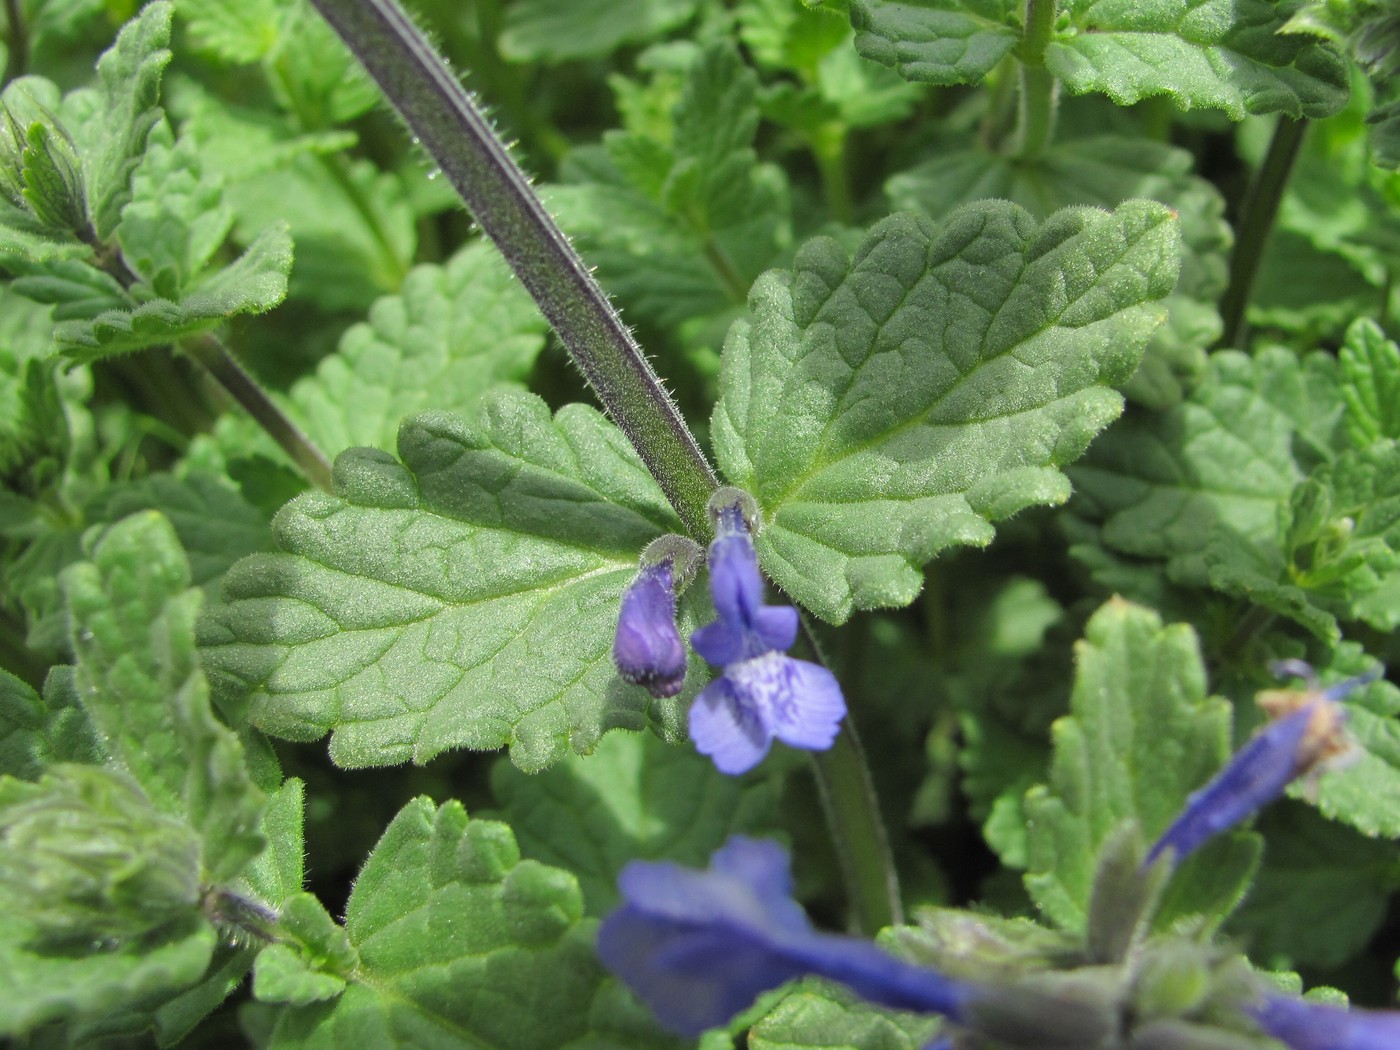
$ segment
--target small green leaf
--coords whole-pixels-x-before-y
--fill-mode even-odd
[[[176,11],[182,21],[186,23],[192,46],[231,63],[253,63],[266,56],[276,43],[285,5],[277,0],[178,0]]]
[[[93,761],[100,752],[100,746],[94,736],[90,722],[72,694],[61,686],[62,673],[50,676],[42,700],[24,681],[0,669],[0,773],[27,780],[35,780],[48,768],[56,763]]]
[[[506,8],[504,26],[499,43],[503,56],[512,61],[555,63],[573,59],[603,57],[624,44],[651,40],[691,18],[698,5],[696,0],[518,0]]]
[[[56,326],[55,337],[70,358],[84,363],[150,346],[169,344],[180,338],[213,328],[237,314],[264,313],[280,304],[287,295],[287,277],[292,261],[292,242],[285,226],[274,226],[258,237],[235,262],[211,275],[178,301],[155,299],[133,307],[103,311],[89,320],[66,321]]]
[[[271,1048],[330,1047],[351,1036],[382,1043],[391,1036],[423,1047],[507,1050],[558,1050],[589,1032],[591,1007],[603,977],[590,945],[577,884],[568,873],[521,859],[508,826],[469,818],[454,801],[439,808],[422,797],[406,806],[390,825],[358,875],[346,909],[345,931],[359,960],[343,992],[332,1002],[285,1008],[272,1034]]]
[[[297,893],[284,902],[279,915],[279,934],[284,940],[267,947],[258,955],[254,972],[253,994],[259,1001],[284,1003],[299,1006],[334,998],[342,992],[360,961],[344,929],[336,924],[317,899],[310,894]]]
[[[268,847],[253,860],[243,874],[243,878],[263,902],[274,908],[302,890],[304,879],[304,784],[300,779],[288,778],[279,789],[268,795],[262,818],[261,830]]]
[[[864,57],[893,67],[908,80],[943,85],[979,83],[1016,45],[1021,37],[1017,20],[1020,5],[1008,0],[915,0],[906,3],[893,0],[851,0],[850,15],[856,33],[855,46]]]
[[[189,564],[169,523],[155,512],[144,512],[111,527],[94,548],[92,560],[69,568],[62,577],[71,613],[79,696],[113,759],[132,774],[160,811],[185,817],[203,837],[202,860],[207,879],[216,883],[235,877],[264,844],[258,829],[262,797],[250,780],[237,736],[213,717],[194,645],[194,626],[202,595],[189,589]]]
[[[162,0],[148,4],[120,33],[114,45],[98,62],[97,71],[100,84],[100,115],[87,126],[93,137],[85,152],[89,210],[97,237],[104,241],[110,238],[131,195],[131,179],[145,152],[148,136],[161,117],[159,98],[161,76],[172,55],[167,49],[173,5]]]
[[[1347,65],[1331,46],[1310,37],[1278,33],[1298,4],[1292,0],[1233,0],[1228,4],[1205,0],[1184,4],[1171,0],[1071,0],[1064,5],[1071,27],[1057,31],[1045,54],[1046,67],[1073,92],[1104,92],[1120,105],[1130,105],[1152,95],[1165,94],[1180,106],[1221,108],[1237,122],[1249,114],[1280,113],[1295,118],[1328,116],[1343,108],[1349,94]]]
[[[452,747],[511,748],[511,758],[524,770],[539,770],[572,751],[589,752],[607,728],[655,726],[674,740],[688,695],[661,702],[616,677],[610,649],[621,592],[635,571],[639,552],[652,538],[680,528],[662,494],[620,433],[592,409],[570,404],[553,419],[542,401],[522,393],[500,393],[487,400],[480,423],[431,412],[407,420],[399,432],[399,460],[373,450],[350,450],[336,464],[337,497],[310,492],[287,506],[273,525],[285,554],[252,558],[231,570],[224,587],[228,604],[212,610],[203,636],[205,661],[230,699],[251,695],[251,721],[273,735],[308,741],[332,731],[331,755],[348,767],[426,760]]]
[[[222,203],[221,181],[204,173],[194,144],[186,137],[174,143],[168,125],[161,123],[151,133],[148,150],[132,181],[132,200],[124,207],[117,235],[124,261],[143,279],[134,294],[139,298],[163,298],[179,300],[203,270],[227,236],[234,219],[231,209]]]
[[[1029,864],[1025,885],[1041,909],[1058,927],[1073,931],[1083,930],[1099,848],[1126,821],[1134,821],[1149,844],[1169,826],[1191,792],[1207,782],[1229,755],[1231,710],[1227,701],[1206,696],[1204,672],[1195,633],[1186,625],[1163,626],[1157,614],[1114,598],[1092,617],[1076,650],[1077,669],[1070,714],[1053,726],[1055,752],[1047,784],[1026,794]],[[1214,919],[1236,899],[1251,869],[1242,865],[1227,873],[1225,902],[1217,898],[1204,913]],[[1192,857],[1173,877],[1177,885],[1204,878],[1220,883],[1220,871]]]
[[[876,224],[852,260],[833,239],[817,238],[800,249],[794,270],[769,272],[756,284],[749,300],[753,321],[736,323],[726,343],[713,430],[717,456],[728,479],[756,494],[767,523],[757,542],[764,567],[784,590],[823,618],[839,624],[855,609],[908,604],[922,585],[922,565],[951,545],[990,543],[994,523],[1032,505],[1064,502],[1070,486],[1059,468],[1077,458],[1097,432],[1120,414],[1122,399],[1110,386],[1129,377],[1162,313],[1153,302],[1169,293],[1177,278],[1177,227],[1169,210],[1148,202],[1128,202],[1111,215],[1092,209],[1065,210],[1040,225],[1010,202],[986,202],[959,210],[939,226],[920,216],[899,214]]]
[[[1354,447],[1363,448],[1382,439],[1400,439],[1400,348],[1387,338],[1379,326],[1368,318],[1358,318],[1349,328],[1339,355],[1341,391],[1345,405],[1344,426]]]
[[[776,1004],[750,1031],[747,1044],[753,1050],[919,1050],[929,1044],[941,1025],[937,1019],[897,1013],[870,1006],[843,988],[815,980],[806,980],[788,990]]]
[[[503,760],[492,769],[492,789],[524,852],[532,858],[568,869],[579,879],[589,914],[602,915],[617,903],[616,877],[624,865],[634,859],[659,859],[699,867],[734,833],[753,833],[770,823],[776,806],[775,786],[720,775],[706,757],[663,743],[650,734],[613,733],[604,738],[590,757],[570,758],[540,775],[524,775]]]

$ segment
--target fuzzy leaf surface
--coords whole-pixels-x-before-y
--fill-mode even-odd
[[[857,50],[866,58],[894,67],[907,80],[944,85],[978,83],[1016,46],[1020,36],[1018,24],[1019,5],[1007,0],[914,0],[908,3],[891,0],[853,0],[850,9]]]
[[[206,665],[231,698],[250,696],[252,722],[272,735],[310,741],[332,732],[331,756],[342,767],[424,761],[452,747],[511,748],[512,759],[523,769],[539,770],[572,751],[589,752],[609,727],[644,728],[650,721],[675,738],[684,699],[652,703],[643,689],[622,683],[611,664],[611,646],[621,592],[636,570],[637,551],[660,533],[680,530],[661,492],[620,433],[591,408],[570,404],[554,418],[533,395],[502,392],[487,400],[479,422],[431,412],[407,420],[399,433],[399,460],[375,450],[351,449],[336,461],[337,496],[309,493],[288,504],[273,524],[283,554],[253,557],[234,567],[225,582],[225,604],[212,610],[202,638]]]
[[[868,1005],[845,989],[815,980],[806,980],[787,991],[776,1005],[750,1031],[747,1043],[752,1050],[918,1050],[928,1045],[941,1023],[936,1019],[887,1011]]]
[[[603,57],[624,44],[650,40],[690,18],[698,7],[697,0],[575,0],[565,3],[554,0],[520,0],[507,8],[500,44],[504,56],[513,61],[538,61],[553,63],[574,59]]]
[[[72,641],[77,660],[76,680],[81,701],[112,759],[133,776],[161,812],[186,817],[202,837],[202,862],[207,878],[217,882],[235,877],[264,844],[258,829],[263,795],[251,784],[238,737],[214,717],[195,646],[195,623],[203,596],[190,588],[189,565],[170,524],[155,512],[143,512],[112,526],[97,544],[90,560],[71,567],[62,576],[72,620]]]
[[[1103,844],[1126,819],[1136,821],[1147,844],[1167,829],[1189,794],[1207,782],[1230,754],[1231,707],[1224,699],[1208,697],[1197,638],[1186,624],[1165,626],[1154,612],[1114,598],[1094,615],[1076,649],[1077,668],[1069,715],[1053,724],[1054,755],[1047,785],[1032,789],[1026,796],[1029,868],[1024,882],[1032,897],[1054,924],[1071,931],[1083,930],[1098,855]],[[1205,854],[1189,859],[1173,878],[1174,893],[1196,880],[1222,884],[1221,873],[1201,861],[1215,859]],[[1244,864],[1227,873],[1218,899],[1211,902],[1224,911],[1237,900],[1251,867]]]
[[[1261,0],[1072,0],[1065,5],[1072,29],[1058,31],[1046,50],[1045,66],[1073,92],[1104,92],[1121,106],[1155,95],[1165,94],[1182,107],[1221,108],[1236,122],[1249,114],[1280,113],[1295,118],[1328,116],[1340,110],[1349,96],[1347,65],[1332,47],[1312,37],[1278,33],[1298,3]]]
[[[1170,211],[1155,203],[1130,201],[1111,214],[1092,209],[1063,210],[1042,224],[1004,200],[960,209],[939,226],[918,215],[898,214],[875,225],[852,259],[833,239],[817,238],[800,249],[794,270],[766,273],[750,294],[751,321],[735,323],[726,342],[713,430],[718,461],[730,481],[755,493],[767,523],[757,541],[764,567],[789,594],[826,620],[841,623],[856,609],[908,604],[919,591],[923,565],[951,545],[987,545],[995,523],[1029,506],[1064,502],[1070,489],[1061,467],[1078,457],[1096,433],[1120,414],[1122,397],[1110,387],[1130,376],[1163,312],[1157,304],[1178,280],[1177,228]]]

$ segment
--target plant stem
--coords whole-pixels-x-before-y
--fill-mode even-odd
[[[852,225],[854,221],[854,207],[850,182],[847,149],[847,128],[838,121],[823,126],[811,137],[810,148],[817,163],[826,204],[833,220],[843,225]]]
[[[1013,154],[1020,159],[1032,159],[1041,154],[1053,139],[1058,105],[1058,82],[1045,66],[1044,56],[1053,32],[1057,12],[1055,0],[1026,0],[1023,36],[1016,53],[1021,63],[1017,126],[1012,141]]]
[[[706,504],[718,481],[670,396],[613,307],[472,99],[395,0],[312,0],[315,5],[365,67],[509,263],[553,327],[606,410],[630,440],[692,536],[703,543],[711,536]]]
[[[824,812],[855,921],[859,931],[871,936],[883,928],[904,921],[898,878],[866,757],[852,717],[849,712],[831,749],[812,753],[814,771]],[[805,615],[801,620],[803,638],[819,663],[826,663]]]
[[[8,55],[2,81],[7,84],[26,73],[28,66],[28,41],[27,28],[24,22],[21,0],[4,0],[8,27],[7,39]]]
[[[1244,334],[1247,309],[1264,251],[1286,187],[1306,132],[1307,122],[1279,116],[1267,154],[1249,186],[1241,208],[1236,245],[1231,260],[1229,282],[1220,304],[1224,333],[1216,346],[1239,348]]]
[[[211,374],[216,381],[257,421],[300,468],[310,482],[323,490],[331,491],[331,464],[324,454],[271,399],[266,392],[238,362],[218,339],[207,333],[184,340],[179,346],[187,355]]]

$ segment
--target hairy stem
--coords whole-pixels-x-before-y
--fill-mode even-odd
[[[395,0],[312,0],[316,7],[359,59],[458,193],[538,304],[608,413],[626,434],[692,536],[703,542],[710,537],[707,500],[719,483],[675,405],[625,325],[471,98]]]
[[[849,712],[831,749],[812,753],[814,770],[824,813],[839,862],[856,926],[862,932],[871,936],[881,929],[904,921],[897,873],[867,761],[853,719]],[[819,662],[826,663],[805,616],[801,619],[804,640]]]
[[[1220,304],[1223,332],[1218,347],[1242,347],[1247,309],[1262,258],[1280,204],[1306,132],[1307,122],[1279,116],[1269,148],[1246,193],[1237,225],[1237,241],[1231,258],[1229,282]]]
[[[1016,53],[1021,63],[1017,124],[1011,145],[1014,155],[1023,159],[1031,159],[1041,154],[1053,139],[1058,105],[1058,81],[1045,67],[1044,55],[1052,35],[1057,11],[1055,0],[1026,0],[1023,35]]]
[[[323,490],[331,491],[331,464],[324,454],[271,399],[267,393],[237,361],[223,344],[212,335],[203,334],[184,340],[180,345],[185,354],[205,369],[267,432],[299,467],[310,482]]]

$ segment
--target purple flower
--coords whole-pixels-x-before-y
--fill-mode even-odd
[[[1216,834],[1224,832],[1279,797],[1294,779],[1321,769],[1321,764],[1349,750],[1344,728],[1347,712],[1337,701],[1355,688],[1378,677],[1379,669],[1323,690],[1279,690],[1260,693],[1259,702],[1273,720],[1242,747],[1212,781],[1188,797],[1185,809],[1152,847],[1143,863],[1150,864],[1170,848],[1178,863]],[[1290,662],[1275,669],[1287,673],[1303,673],[1310,678],[1312,669]]]
[[[686,652],[676,624],[676,600],[671,562],[665,562],[643,567],[624,591],[613,649],[613,657],[621,677],[630,682],[642,685],[655,697],[669,697],[679,692],[683,684],[686,667]]]
[[[796,639],[799,614],[792,606],[765,606],[762,601],[763,584],[741,501],[748,497],[723,489],[715,509],[716,535],[709,552],[710,587],[718,619],[694,632],[690,642],[702,657],[725,671],[699,694],[689,713],[690,734],[699,752],[711,756],[718,770],[735,775],[749,770],[766,755],[775,737],[790,746],[821,751],[832,745],[847,710],[839,684],[828,669],[784,654]]]
[[[1400,1012],[1355,1010],[1278,995],[1268,995],[1250,1011],[1262,1030],[1294,1050],[1394,1050],[1400,1046]]]
[[[792,884],[785,852],[772,842],[734,837],[713,856],[709,870],[701,871],[662,862],[633,862],[624,869],[618,881],[625,903],[603,920],[597,937],[601,960],[643,1000],[667,1028],[688,1037],[727,1022],[761,994],[801,975],[816,974],[842,983],[874,1003],[898,1009],[937,1013],[959,1020],[977,992],[974,987],[899,960],[861,939],[814,931],[801,907],[791,898]]]
[[[676,622],[676,594],[690,579],[699,560],[700,547],[685,537],[669,535],[652,542],[643,552],[639,572],[623,593],[613,649],[614,662],[621,677],[630,682],[644,686],[655,698],[674,696],[682,689],[686,668],[686,653]]]

